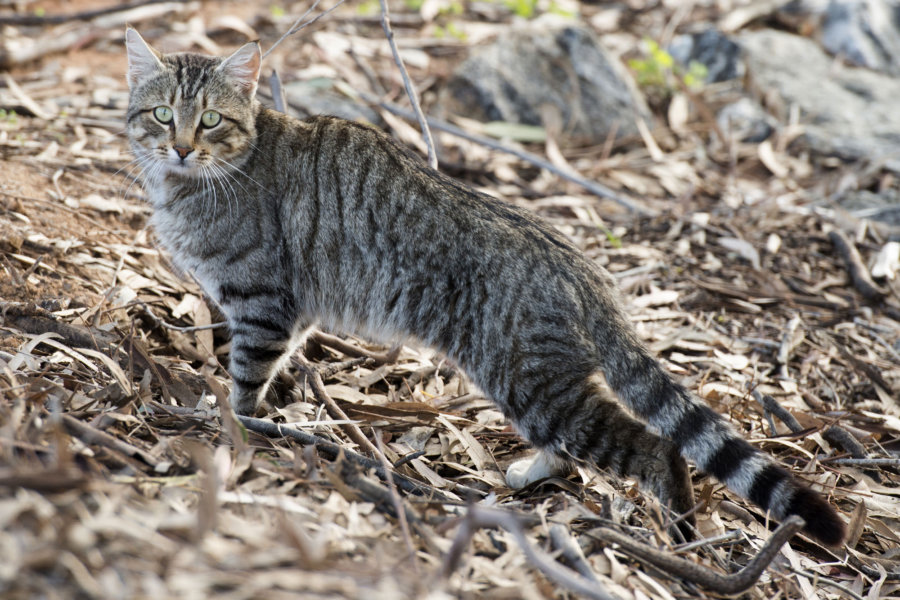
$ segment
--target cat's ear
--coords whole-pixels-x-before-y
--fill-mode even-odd
[[[261,62],[261,52],[258,42],[252,42],[244,45],[223,61],[217,68],[225,74],[237,87],[241,91],[251,98],[255,93],[257,88]]]
[[[141,81],[154,74],[163,68],[160,58],[161,54],[149,46],[138,33],[135,29],[129,26],[126,30],[125,38],[128,60],[128,79],[129,87],[133,87]]]

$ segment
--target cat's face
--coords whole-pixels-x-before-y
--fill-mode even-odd
[[[130,93],[126,130],[138,163],[148,177],[218,178],[239,167],[240,159],[251,147],[254,134],[255,95],[260,65],[260,51],[257,43],[246,44],[226,59],[190,54],[161,54],[149,46],[133,28],[126,31],[126,44],[129,61],[128,77]]]

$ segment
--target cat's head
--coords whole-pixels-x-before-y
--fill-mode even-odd
[[[129,63],[128,78],[130,93],[126,130],[138,162],[146,174],[156,176],[200,177],[221,175],[237,168],[252,145],[258,104],[255,99],[261,59],[259,45],[255,42],[244,45],[226,59],[187,53],[163,54],[150,47],[136,31],[129,27],[126,32],[126,45]]]

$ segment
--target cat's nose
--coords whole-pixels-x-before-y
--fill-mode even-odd
[[[175,146],[173,148],[183,161],[193,150],[192,148],[179,146]]]

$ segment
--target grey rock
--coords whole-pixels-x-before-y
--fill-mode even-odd
[[[894,239],[900,238],[900,189],[889,189],[879,193],[866,190],[854,190],[844,193],[837,201],[840,206],[856,218],[873,220],[887,226],[887,233]]]
[[[821,21],[820,37],[823,46],[830,54],[843,58],[852,64],[900,76],[900,2],[896,0],[799,0],[782,9],[797,14],[804,14],[812,18],[807,21]]]
[[[740,47],[726,35],[712,28],[699,33],[680,35],[675,37],[667,49],[671,56],[686,69],[693,60],[699,62],[706,66],[707,70],[706,82],[719,82],[742,77],[745,70],[740,54]]]
[[[737,101],[727,105],[720,110],[716,118],[718,126],[726,135],[742,142],[757,143],[764,141],[774,132],[777,126],[777,121],[762,108],[759,103],[749,98],[745,97]]]
[[[487,122],[498,121],[547,126],[542,117],[548,108],[560,118],[563,135],[569,140],[601,144],[614,129],[619,137],[637,134],[635,115],[649,121],[650,112],[629,74],[617,59],[605,50],[590,30],[578,25],[539,29],[530,28],[502,34],[494,43],[478,49],[456,69],[442,93],[441,102],[443,109],[451,113]]]
[[[865,160],[883,163],[885,167],[900,173],[900,112],[897,108],[897,100],[900,96],[900,79],[865,69],[841,66],[835,63],[814,41],[798,36],[774,30],[760,30],[742,33],[737,40],[743,49],[748,71],[757,88],[765,93],[776,92],[785,109],[794,103],[799,107],[804,131],[803,139],[810,151],[821,155],[834,156],[848,160]]]

